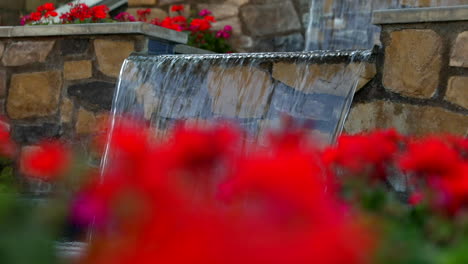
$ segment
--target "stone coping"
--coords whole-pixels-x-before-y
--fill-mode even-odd
[[[105,23],[83,24],[48,25],[26,26],[10,26],[0,27],[0,38],[32,37],[53,36],[87,35],[132,34],[141,34],[153,38],[179,43],[186,44],[188,40],[188,35],[185,33],[172,30],[146,23],[142,22],[118,22],[114,23]]]
[[[178,44],[174,46],[174,52],[177,54],[215,54],[215,52],[210,51],[194,47],[182,44]]]
[[[420,8],[397,9],[381,10],[374,11],[372,23],[377,25],[386,24],[416,23],[434,22],[451,21],[464,21],[468,20],[468,5],[462,5],[458,6],[442,7]]]

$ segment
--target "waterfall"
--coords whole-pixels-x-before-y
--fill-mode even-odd
[[[446,0],[311,0],[309,25],[306,34],[306,50],[328,50],[351,49],[370,49],[374,44],[379,44],[380,30],[378,26],[372,24],[372,14],[374,10],[402,8],[421,7],[430,7],[452,5],[454,1]]]
[[[310,131],[310,135],[318,138],[325,142],[331,142],[340,133],[353,96],[357,81],[356,76],[361,70],[361,61],[367,60],[372,53],[368,51],[341,52],[320,52],[232,54],[193,55],[167,55],[159,56],[133,55],[126,60],[122,69],[113,104],[113,116],[125,115],[149,123],[154,130],[155,135],[162,137],[180,120],[202,124],[206,121],[224,121],[236,124],[244,130],[246,140],[260,141],[265,131],[278,128],[284,115],[289,116],[295,120],[297,125]],[[109,159],[105,156],[104,163]],[[108,149],[107,154],[113,151]]]

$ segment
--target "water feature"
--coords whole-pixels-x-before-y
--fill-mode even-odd
[[[439,6],[456,5],[459,1],[449,0],[311,0],[310,16],[308,29],[306,35],[306,50],[327,50],[350,49],[370,49],[374,45],[379,43],[380,27],[372,24],[372,14],[374,10],[420,7],[432,7]]]
[[[135,55],[127,59],[122,69],[119,83],[114,100],[113,111],[114,116],[124,114],[147,121],[162,135],[179,120],[190,120],[196,122],[207,120],[216,120],[231,121],[241,126],[246,132],[246,138],[254,140],[260,139],[264,130],[278,128],[282,115],[292,116],[297,123],[328,142],[332,141],[340,133],[356,87],[357,81],[356,75],[361,71],[361,62],[370,58],[371,51],[355,51],[351,52],[256,53],[252,54],[177,55],[157,56]]]

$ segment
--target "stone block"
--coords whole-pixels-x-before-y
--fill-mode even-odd
[[[9,1],[0,1],[0,8],[4,9],[8,9],[19,10],[24,9],[25,5],[25,1],[13,1],[7,0]]]
[[[25,5],[26,11],[31,12],[36,11],[37,7],[46,3],[54,3],[54,4],[58,1],[50,0],[25,0]]]
[[[62,55],[80,55],[85,53],[88,51],[90,40],[86,38],[72,38],[68,39],[63,39],[60,44],[61,50]]]
[[[446,94],[445,96],[445,100],[465,108],[468,109],[468,77],[456,76],[449,78]]]
[[[69,80],[75,80],[86,79],[92,77],[92,62],[89,60],[82,60],[78,61],[66,61],[64,64],[64,79]]]
[[[224,3],[229,4],[231,4],[239,6],[246,4],[250,1],[248,0],[228,0]]]
[[[0,42],[0,59],[2,57],[4,52],[5,46],[3,42]]]
[[[88,111],[84,108],[80,108],[77,115],[77,119],[75,128],[75,132],[79,135],[88,134],[92,133],[96,131],[96,127],[97,121],[95,116],[93,112]]]
[[[301,23],[298,15],[295,10],[294,6],[291,1],[287,0],[287,1],[276,2],[263,5],[246,5],[241,8],[241,17],[251,35],[256,36],[263,36],[299,30],[301,29]]]
[[[303,35],[300,33],[294,33],[284,36],[276,36],[274,39],[274,51],[277,52],[286,52],[303,51],[305,47],[305,41]]]
[[[441,38],[437,33],[432,30],[426,29],[406,29],[408,30],[395,31],[390,34],[390,41],[385,50],[385,59],[383,73],[383,84],[386,89],[404,96],[419,98],[429,98],[433,96],[438,86],[442,60],[443,43]]]
[[[304,93],[309,94],[315,93],[342,96],[346,96],[351,88],[350,85],[356,82],[359,77],[356,72],[355,66],[342,63],[338,64],[300,64],[281,62],[273,64],[273,78]]]
[[[162,20],[169,15],[168,14],[166,11],[158,8],[151,8],[150,11],[151,11],[149,15],[147,15],[147,21],[149,22],[154,19],[158,19]],[[135,17],[135,19],[138,19],[138,16],[137,11],[142,9],[140,8],[129,8],[125,11],[127,12]]]
[[[51,51],[56,41],[17,41],[9,44],[6,49],[3,57],[2,61],[5,66],[20,66],[29,64],[37,62],[44,62]]]
[[[227,68],[219,67],[213,67],[208,74],[207,79],[207,83],[208,91],[212,99],[212,110],[216,115],[220,115],[226,117],[249,118],[262,116],[267,108],[268,100],[273,90],[269,74],[258,69],[247,67],[236,66]]]
[[[74,106],[73,101],[68,98],[63,98],[60,109],[60,119],[62,123],[70,123],[72,120],[73,116],[73,112]]]
[[[351,64],[350,67],[354,68],[355,72],[360,74],[360,77],[356,88],[356,92],[360,90],[375,77],[376,73],[376,67],[375,63],[370,63],[366,62],[361,64],[357,63],[355,64]]]
[[[452,112],[439,107],[410,105],[385,101],[375,101],[370,103],[358,104],[352,108],[345,125],[345,130],[349,133],[353,133],[365,132],[377,129],[395,128],[401,133],[420,136],[423,135],[437,133],[450,133],[463,136],[467,132],[468,122],[468,116]]]
[[[0,71],[0,98],[4,98],[6,96],[7,90],[7,75],[6,71]]]
[[[229,17],[236,16],[238,15],[239,11],[239,7],[238,5],[230,4],[225,3],[225,4],[197,4],[198,10],[202,10],[206,9],[212,11],[213,15],[217,20],[221,20]]]
[[[468,68],[468,31],[467,31],[460,33],[457,37],[455,42],[451,49],[450,66],[460,67],[464,67]]]
[[[112,101],[114,92],[115,84],[110,82],[94,81],[93,82],[83,83],[79,83],[68,87],[68,95],[76,98],[80,104],[85,105],[89,108],[96,110],[110,110],[112,105]]]
[[[58,110],[59,102],[62,86],[62,73],[58,71],[47,71],[45,72],[38,72],[18,74],[14,74],[11,79],[10,87],[7,100],[7,113],[11,119],[18,119],[50,116],[56,114]]]
[[[94,46],[98,63],[99,70],[106,75],[112,77],[118,77],[123,61],[135,50],[135,46],[133,41],[124,41],[101,39],[96,39],[94,42]]]
[[[47,139],[51,139],[58,138],[62,135],[62,130],[60,125],[53,123],[44,123],[39,125],[18,125],[13,126],[12,132],[12,136],[15,141],[22,144],[34,144],[38,143],[43,140]]]
[[[135,6],[135,7],[142,6],[151,6],[156,5],[158,1],[156,0],[128,0],[128,6],[132,7]]]

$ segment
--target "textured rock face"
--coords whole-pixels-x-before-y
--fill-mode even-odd
[[[363,67],[358,84],[356,88],[356,91],[359,91],[361,89],[374,78],[377,72],[376,71],[376,67],[375,63],[364,63]]]
[[[70,38],[66,39],[63,39],[60,43],[60,50],[63,56],[64,55],[78,55],[86,53],[88,51],[90,43],[90,40],[85,38]]]
[[[112,77],[118,77],[123,61],[135,50],[134,43],[135,42],[129,41],[107,40],[103,39],[98,39],[94,41],[94,46],[98,63],[99,70],[106,75]]]
[[[197,6],[199,10],[201,10],[206,9],[211,11],[215,17],[215,18],[219,20],[234,16],[237,16],[239,12],[239,8],[238,5],[232,4],[228,4],[224,3],[226,4],[198,4]]]
[[[442,62],[442,57],[441,52],[443,48],[442,39],[437,33],[432,30],[406,29],[407,30],[395,31],[390,34],[390,42],[385,50],[385,60],[383,72],[383,84],[385,88],[393,92],[406,96],[420,98],[430,98],[435,92],[439,83],[439,78]]]
[[[62,73],[58,71],[49,71],[45,72],[39,72],[19,74],[14,74],[11,79],[11,83],[7,101],[7,112],[11,119],[20,119],[34,117],[43,117],[53,115],[57,113],[62,85]]]
[[[467,67],[468,69],[468,31],[467,31],[460,33],[457,37],[455,42],[453,46],[452,46],[450,62],[450,66],[463,67]]]
[[[287,1],[275,2],[263,5],[246,5],[241,8],[241,15],[249,32],[254,36],[264,36],[270,34],[292,31],[301,29],[301,24],[292,2],[288,0]]]
[[[4,53],[2,61],[5,66],[20,66],[33,63],[40,62],[44,62],[51,51],[56,41],[21,41],[19,42],[14,42],[8,45]]]
[[[95,115],[91,112],[84,109],[85,108],[80,108],[77,115],[77,120],[75,130],[78,135],[89,134],[95,131],[96,127],[96,119]]]
[[[455,113],[438,107],[424,106],[420,106],[382,101],[375,101],[370,103],[359,104],[352,108],[351,112],[345,125],[345,130],[349,133],[358,133],[362,131],[369,131],[378,128],[395,128],[399,131],[406,134],[422,135],[430,133],[441,133],[445,132],[460,135],[466,135],[468,126],[468,116]]]
[[[246,67],[231,67],[229,68],[215,67],[209,71],[207,78],[208,82],[208,90],[212,100],[212,109],[214,113],[228,117],[237,117],[241,118],[258,117],[264,114],[269,96],[272,91],[272,87],[269,75],[263,71]]]
[[[12,134],[15,141],[25,144],[35,144],[42,140],[47,139],[56,138],[61,136],[61,129],[60,125],[52,123],[46,123],[39,125],[16,125],[13,127]]]
[[[68,61],[64,63],[64,79],[69,80],[73,80],[86,79],[92,77],[92,62],[89,60],[83,60],[79,61]]]
[[[0,59],[3,55],[3,54],[5,46],[1,41],[0,43]]]
[[[158,1],[159,0],[128,0],[128,5],[131,6],[147,6],[156,5]]]
[[[72,100],[71,100],[68,98],[63,98],[63,100],[60,109],[60,119],[62,123],[69,123],[72,121],[73,113],[73,108],[74,106]]]
[[[356,66],[352,64],[348,65],[343,63],[339,64],[312,64],[308,65],[304,64],[297,64],[280,62],[273,65],[273,78],[304,93],[321,93],[325,94],[343,96],[347,94],[352,83],[357,80]]]
[[[0,98],[4,98],[6,95],[7,89],[7,85],[6,81],[7,76],[6,71],[0,71]]]
[[[448,101],[465,108],[468,109],[468,77],[465,77],[457,76],[455,77],[451,77],[449,80],[445,98]]]
[[[68,95],[77,98],[78,102],[90,108],[98,110],[100,109],[109,110],[111,109],[112,101],[115,85],[114,83],[108,82],[96,81],[92,81],[94,82],[81,83],[73,85],[68,88]]]

